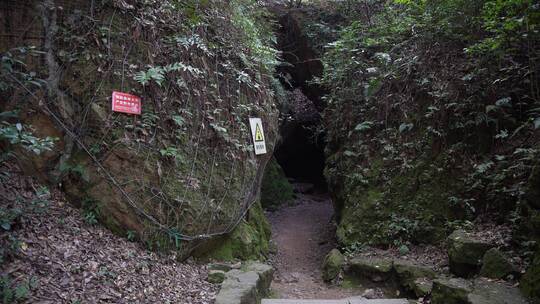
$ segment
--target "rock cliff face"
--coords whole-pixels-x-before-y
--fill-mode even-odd
[[[22,70],[45,82],[34,86],[17,86],[5,92],[1,111],[19,109],[20,120],[34,127],[36,135],[57,137],[54,150],[36,157],[21,155],[20,159],[28,172],[52,183],[59,184],[74,204],[83,208],[86,218],[98,220],[117,233],[134,237],[157,249],[176,248],[187,254],[203,242],[230,233],[257,240],[259,251],[264,251],[269,235],[257,198],[265,166],[271,155],[277,135],[277,112],[273,90],[280,85],[271,77],[276,53],[272,48],[271,39],[252,29],[269,27],[261,8],[244,1],[190,1],[180,4],[176,1],[78,1],[67,4],[49,1],[29,1],[23,5],[2,7],[2,14],[25,15],[37,33],[46,33],[41,37],[9,42],[1,51],[31,44],[43,53],[31,58],[25,53],[11,52],[27,64]],[[142,97],[142,115],[136,116],[111,112],[111,96],[113,91],[127,92]],[[256,157],[252,149],[248,117],[260,117],[263,121],[268,154]],[[2,32],[13,33],[19,26],[3,26]],[[249,208],[254,207],[254,213],[249,221],[244,220]],[[245,255],[257,258],[261,253],[253,250]],[[242,230],[233,232],[236,226]]]

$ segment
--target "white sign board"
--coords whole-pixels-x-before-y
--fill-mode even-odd
[[[262,120],[259,118],[249,118],[250,125],[254,146],[256,156],[257,155],[263,154],[267,153],[265,142],[264,132],[263,131]]]

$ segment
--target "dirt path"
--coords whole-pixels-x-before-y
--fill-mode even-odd
[[[273,259],[273,263],[276,268],[275,280],[272,284],[272,289],[278,298],[313,299],[338,299],[360,294],[358,291],[325,285],[321,277],[321,266],[325,256],[335,245],[334,240],[335,228],[331,221],[333,210],[332,203],[327,195],[317,195],[299,194],[293,206],[283,208],[269,215],[272,226],[273,239],[278,248],[278,252]]]

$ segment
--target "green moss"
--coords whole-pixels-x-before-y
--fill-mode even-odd
[[[512,273],[517,271],[510,262],[508,258],[501,252],[497,248],[492,248],[486,252],[483,258],[483,264],[480,272],[481,276],[496,279],[504,279],[508,275]]]
[[[434,281],[432,293],[432,303],[437,304],[463,304],[470,303],[468,300],[468,295],[472,289],[472,284],[468,281],[461,279],[449,278],[441,278]]]
[[[444,160],[439,159],[428,162],[417,161],[409,171],[391,176],[384,174],[385,165],[380,157],[370,162],[371,166],[361,174],[351,166],[347,166],[351,172],[345,177],[343,190],[338,189],[337,199],[341,201],[343,206],[338,210],[340,219],[337,231],[338,240],[342,245],[349,246],[355,243],[365,243],[377,245],[388,245],[410,241],[418,243],[438,243],[446,238],[446,223],[450,220],[467,218],[467,213],[462,206],[454,206],[448,201],[454,190],[460,188],[460,183],[453,178],[450,171],[442,169]]]
[[[370,236],[369,230],[372,228],[364,226],[376,223],[379,219],[377,213],[370,213],[369,210],[376,206],[382,196],[382,193],[376,189],[370,189],[362,195],[359,196],[354,205],[348,204],[345,205],[341,216],[341,220],[338,226],[336,233],[338,240],[341,244],[348,246],[356,242],[369,242]],[[350,197],[348,200],[349,203],[353,197]]]
[[[395,260],[393,266],[401,285],[410,290],[414,291],[418,287],[424,288],[423,284],[417,283],[417,279],[427,278],[430,279],[435,279],[436,275],[435,271],[430,268],[423,266],[413,264],[409,261],[405,261]]]
[[[231,234],[223,238],[214,244],[209,246],[202,253],[201,251],[194,253],[200,260],[209,260],[230,261],[235,259],[248,260],[264,260],[269,252],[269,241],[271,233],[270,226],[265,217],[260,203],[256,203],[250,210],[247,217],[247,221],[241,222]]]
[[[362,286],[363,280],[358,277],[358,276],[347,274],[345,274],[344,278],[341,284],[341,287],[347,289],[354,289]]]
[[[334,280],[338,275],[345,261],[344,257],[339,250],[333,249],[325,258],[323,265],[323,280],[327,282]]]
[[[264,214],[264,212],[260,203],[255,203],[251,208],[248,213],[249,217],[249,223],[256,228],[257,231],[264,239],[269,240],[271,236],[271,228],[270,224]],[[266,247],[269,246],[265,243]]]
[[[273,289],[270,289],[267,297],[269,299],[277,299],[281,298],[277,291]]]
[[[277,209],[279,206],[293,198],[293,190],[292,186],[288,181],[283,171],[283,170],[273,157],[270,162],[267,164],[261,187],[261,202],[263,207],[270,210]]]

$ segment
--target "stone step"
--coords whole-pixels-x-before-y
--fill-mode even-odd
[[[313,299],[307,300],[285,299],[263,299],[261,304],[408,304],[409,302],[405,299],[375,299],[353,298],[346,298],[348,299],[334,300],[325,300]]]

